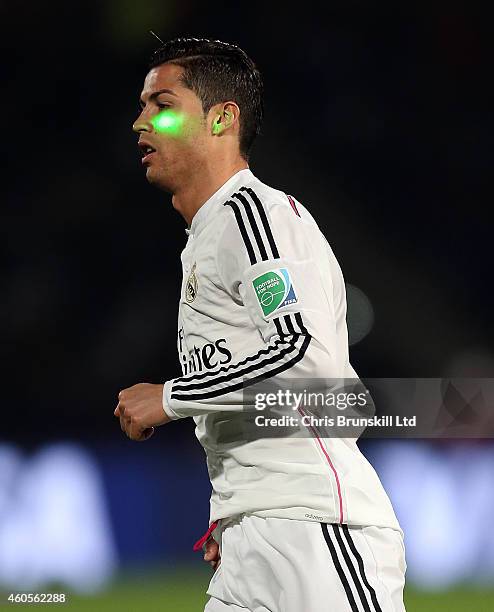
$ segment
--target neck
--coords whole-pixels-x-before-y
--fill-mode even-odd
[[[188,225],[190,225],[194,216],[201,206],[223,185],[235,174],[239,171],[249,167],[247,162],[242,158],[235,162],[228,164],[208,165],[195,171],[191,180],[173,194],[172,199],[173,206],[183,217]]]

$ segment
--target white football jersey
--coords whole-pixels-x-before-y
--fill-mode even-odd
[[[354,438],[323,438],[313,427],[306,437],[262,437],[246,440],[241,423],[245,416],[244,389],[262,380],[273,380],[279,387],[291,379],[330,379],[358,378],[349,361],[345,287],[342,272],[329,244],[308,211],[295,198],[264,184],[247,168],[232,176],[198,211],[192,221],[182,256],[183,278],[179,307],[177,344],[183,376],[165,382],[163,397],[164,410],[174,419],[191,416],[195,420],[197,438],[205,449],[209,474],[212,483],[211,522],[245,513],[265,517],[291,518],[331,523],[384,526],[400,529],[394,511],[375,471],[358,448]],[[274,285],[281,290],[265,292]]]

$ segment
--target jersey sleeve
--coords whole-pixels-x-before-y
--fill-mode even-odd
[[[280,198],[268,208],[256,192],[250,188],[243,187],[231,200],[225,203],[223,212],[227,217],[218,240],[216,259],[218,274],[225,290],[236,303],[245,307],[253,329],[245,347],[256,346],[255,350],[242,352],[242,359],[208,372],[194,373],[167,381],[164,388],[163,403],[165,411],[172,418],[196,416],[210,412],[243,410],[245,388],[270,378],[280,388],[286,378],[338,378],[341,374],[339,349],[336,331],[336,319],[346,305],[341,271],[325,274],[314,260],[320,254],[312,243],[314,238],[314,222],[301,217],[296,206]],[[319,245],[328,245],[317,229]]]

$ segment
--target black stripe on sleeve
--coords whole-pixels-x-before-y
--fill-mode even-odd
[[[295,319],[300,328],[301,332],[308,335],[308,331],[305,326],[302,319],[300,312],[296,312],[298,313],[295,313]]]
[[[361,583],[358,577],[354,566],[350,558],[349,554],[341,536],[340,529],[339,525],[332,524],[333,531],[340,548],[341,552],[346,563],[351,576],[353,580],[365,612],[371,612],[366,596]]]
[[[230,197],[236,198],[242,203],[246,211],[247,215],[249,221],[258,246],[261,257],[263,261],[267,261],[268,257],[256,220],[252,211],[252,207],[245,196],[239,193],[235,193]]]
[[[277,317],[279,325],[279,327],[281,331],[281,336],[284,337],[289,336],[291,335],[286,325],[286,320],[285,322],[284,317],[280,316],[281,317]]]
[[[374,606],[376,612],[383,612],[378,602],[375,590],[370,584],[365,574],[364,565],[363,560],[354,543],[349,531],[348,525],[342,525],[343,531],[350,548],[357,561],[361,577],[371,596],[372,602]]]
[[[283,316],[288,330],[291,335],[295,335],[296,334],[291,318],[289,314]]]
[[[256,264],[256,257],[249,237],[247,233],[245,225],[239,208],[237,204],[230,200],[223,205],[227,206],[231,206],[234,212],[240,232],[244,241],[249,257],[251,265]]]
[[[268,378],[272,377],[290,368],[302,359],[310,343],[311,339],[309,336],[305,336],[300,350],[293,358],[271,370],[262,373],[250,379],[211,391],[202,393],[196,393],[186,394],[188,393],[178,394],[174,394],[174,389],[172,386],[171,399],[186,401],[194,401],[216,397],[250,386]],[[260,365],[266,365],[265,363]]]
[[[251,188],[245,187],[241,187],[240,190],[248,193],[254,202],[256,206],[258,211],[269,243],[271,248],[273,258],[280,258],[279,253],[275,243],[274,239],[268,220],[265,210],[259,198],[255,192]]]
[[[248,356],[242,361],[225,366],[210,371],[191,374],[181,377],[174,378],[174,384],[181,383],[189,383],[193,381],[210,379],[224,373],[240,368],[250,362],[256,361],[259,357],[267,355],[278,349],[281,344],[286,345],[293,344],[294,339],[285,339],[292,334],[283,331],[279,316],[273,319],[279,338],[266,348],[260,350],[254,355]],[[302,331],[300,332],[293,332],[297,335],[304,335],[308,333],[302,322],[301,313],[295,313],[295,317]],[[291,315],[284,315],[286,317]]]
[[[285,335],[282,329],[280,321],[278,317],[277,317],[273,319],[277,332],[280,337],[280,338],[284,336]]]
[[[287,355],[297,349],[297,344],[300,338],[308,338],[309,343],[311,339],[310,334],[302,335],[298,333],[292,334],[287,334],[283,332],[280,318],[277,317],[273,319],[280,336],[268,347],[259,351],[254,355],[250,356],[239,362],[222,367],[213,371],[194,374],[174,379],[171,393],[179,392],[177,397],[190,390],[211,387],[221,383],[227,382],[253,372],[258,371],[281,360]],[[269,354],[273,355],[269,358],[260,360],[261,356],[267,357]],[[285,315],[285,318],[290,318],[291,315]],[[306,348],[302,347],[303,351],[305,354]],[[250,361],[251,365],[245,367]],[[206,381],[199,383],[194,381]]]
[[[220,368],[215,370],[187,375],[182,377],[175,378],[174,383],[187,382],[195,380],[201,380],[219,375],[240,367],[250,362],[254,361],[263,355],[267,355],[277,349],[280,344],[288,344],[288,341],[280,338],[276,340],[273,344],[264,349],[262,349],[255,354],[247,357],[243,360],[237,363],[231,364],[227,366],[223,366]]]
[[[219,376],[213,379],[208,381],[189,384],[173,384],[173,392],[178,391],[186,391],[206,388],[218,384],[230,381],[241,376],[244,376],[282,359],[286,355],[292,352],[296,349],[296,341],[300,336],[299,334],[294,340],[287,342],[287,346],[284,348],[277,354],[260,362],[248,366],[243,369]]]
[[[338,558],[336,550],[329,533],[328,528],[326,523],[321,523],[322,531],[331,555],[334,565],[342,584],[348,599],[352,612],[359,612],[356,602],[345,574]]]

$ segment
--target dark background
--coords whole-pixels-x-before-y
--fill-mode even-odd
[[[290,6],[256,2],[232,4],[108,0],[101,2],[2,3],[0,10],[4,59],[1,241],[1,360],[3,377],[0,437],[27,445],[63,436],[102,440],[122,435],[113,415],[118,390],[139,382],[161,382],[180,373],[176,351],[176,321],[181,270],[179,256],[185,242],[184,222],[171,206],[171,198],[146,184],[132,127],[149,56],[158,43],[147,31],[151,28],[163,39],[179,36],[205,36],[239,44],[253,58],[264,75],[266,115],[262,133],[255,145],[250,167],[261,180],[294,195],[311,210],[334,250],[347,282],[361,289],[372,303],[375,321],[370,333],[351,348],[351,362],[361,377],[426,376],[491,376],[494,368],[491,288],[492,254],[487,170],[491,167],[492,110],[486,91],[492,69],[486,51],[491,22],[470,3],[409,3],[399,9],[352,1]],[[191,422],[176,423],[164,439],[190,434]]]

